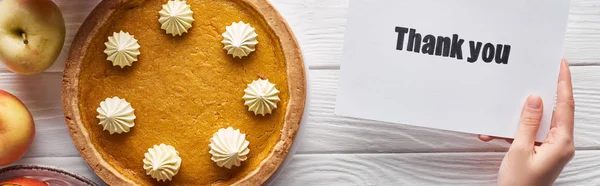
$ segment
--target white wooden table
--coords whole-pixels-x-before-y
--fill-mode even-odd
[[[309,121],[305,129],[305,137],[298,141],[301,146],[290,164],[276,181],[276,185],[434,185],[494,185],[498,167],[508,145],[502,142],[482,143],[475,135],[386,123],[359,120],[338,117],[333,114],[348,3],[348,0],[270,0],[291,26],[302,47],[305,61],[309,65],[310,85],[312,96]],[[600,0],[572,0],[570,17],[564,50],[564,57],[570,60],[576,101],[575,130],[576,155],[558,179],[557,185],[600,185]],[[61,104],[61,80],[65,57],[77,29],[99,0],[56,0],[63,12],[68,27],[65,47],[58,61],[46,72],[32,76],[20,76],[0,67],[0,88],[16,95],[28,106],[34,117],[37,129],[34,144],[24,158],[14,164],[37,164],[52,165],[72,171],[102,183],[82,159],[73,144],[65,124]]]

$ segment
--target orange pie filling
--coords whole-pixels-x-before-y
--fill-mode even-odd
[[[105,160],[120,173],[138,184],[147,185],[160,183],[170,185],[204,185],[217,183],[224,184],[233,183],[255,170],[262,161],[269,155],[280,138],[289,97],[285,58],[278,38],[260,15],[252,8],[243,3],[227,0],[197,0],[188,2],[193,13],[192,27],[185,27],[185,32],[168,31],[163,25],[165,21],[159,22],[159,13],[166,1],[146,1],[139,5],[113,13],[113,22],[104,25],[92,39],[81,68],[80,76],[79,107],[84,125],[94,146]],[[100,123],[98,107],[100,103],[114,97],[125,100],[135,111],[135,125],[116,133],[110,134]],[[240,151],[244,159],[242,163],[225,164],[213,163],[210,144],[217,143],[210,139],[225,129],[222,134],[242,136],[248,141],[247,151]],[[139,53],[135,62],[127,66],[113,66],[105,53],[107,38],[121,30],[137,38]],[[144,155],[157,149],[176,149],[177,153],[170,153],[174,157],[180,157],[177,174],[170,181],[160,182],[148,175],[144,167]],[[257,35],[256,39],[259,44],[252,45],[253,50],[248,50],[235,41],[227,41],[227,32],[232,23],[249,24]],[[267,81],[277,87],[277,98],[265,96],[264,100],[257,100],[253,83]],[[269,83],[255,85],[271,88]],[[234,43],[234,47],[227,47],[227,42]]]

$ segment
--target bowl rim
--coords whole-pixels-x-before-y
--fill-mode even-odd
[[[92,186],[99,186],[98,184],[87,178],[78,174],[62,169],[56,167],[44,165],[31,164],[27,164],[25,165],[16,165],[0,168],[0,175],[11,171],[22,170],[26,169],[29,170],[37,170],[54,172],[65,175],[69,176],[76,179],[77,180]]]

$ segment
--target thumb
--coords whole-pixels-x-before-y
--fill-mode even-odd
[[[516,145],[518,147],[526,149],[530,148],[533,149],[537,132],[538,130],[543,113],[542,100],[540,96],[532,95],[527,98],[527,100],[522,109],[521,115],[520,122],[517,134],[512,145]]]

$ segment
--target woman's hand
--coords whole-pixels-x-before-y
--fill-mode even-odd
[[[575,151],[573,139],[574,119],[574,101],[572,89],[570,70],[567,63],[564,59],[561,63],[558,85],[556,106],[552,117],[551,128],[544,142],[539,146],[535,144],[535,138],[539,127],[543,112],[542,99],[538,96],[529,96],[522,110],[519,129],[515,138],[501,163],[497,180],[499,185],[503,186],[536,185],[552,185],[562,170],[574,155]],[[483,141],[489,141],[495,138],[490,136],[479,135],[479,139]]]

